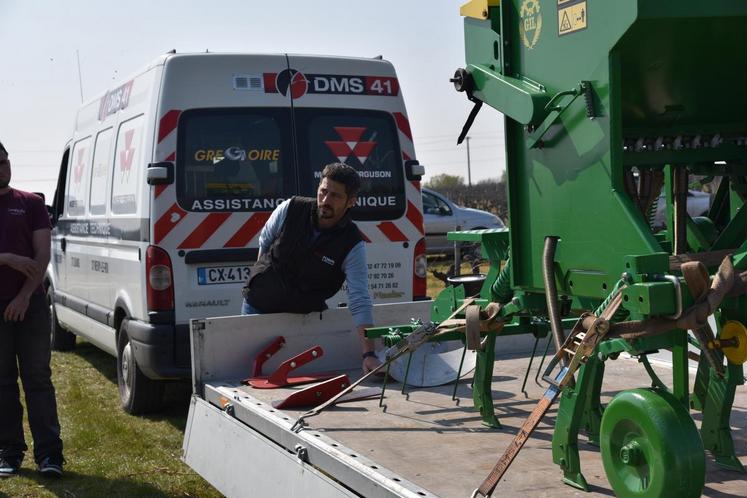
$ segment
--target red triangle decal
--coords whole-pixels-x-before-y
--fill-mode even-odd
[[[325,141],[325,143],[335,157],[343,157],[347,158],[352,152],[351,148],[350,148],[346,142],[334,141]]]
[[[361,137],[365,130],[365,127],[336,127],[334,128],[342,139],[347,142],[356,142],[360,141]]]

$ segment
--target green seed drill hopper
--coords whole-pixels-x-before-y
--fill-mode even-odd
[[[476,304],[504,303],[501,314],[508,321],[503,333],[541,333],[548,322],[559,351],[555,361],[561,372],[549,377],[560,399],[552,446],[553,460],[561,467],[566,484],[588,489],[580,467],[577,442],[580,430],[599,446],[607,476],[617,496],[700,496],[704,483],[706,450],[720,466],[744,473],[736,454],[728,421],[736,387],[744,383],[743,363],[747,357],[747,241],[747,108],[747,101],[737,96],[747,85],[747,2],[730,0],[481,0],[464,4],[466,64],[452,79],[457,90],[465,92],[474,106],[461,138],[483,103],[504,114],[510,231],[451,234],[452,239],[480,241],[493,266]],[[652,386],[619,393],[605,408],[599,403],[605,362],[624,352],[638,357],[652,377]],[[492,413],[488,387],[491,375],[494,332],[486,333],[475,381],[477,406]],[[674,376],[673,385],[664,385],[649,366],[647,354],[670,350]],[[708,212],[687,214],[689,191],[701,185],[712,187],[712,201]],[[463,294],[453,289],[435,301],[433,318],[444,317],[463,303]],[[688,380],[688,359],[699,361],[694,386]],[[658,203],[665,208],[663,227],[655,218]],[[698,431],[689,411],[701,411],[701,427]],[[476,495],[488,495],[496,483],[477,489]],[[568,338],[563,331],[576,323]]]

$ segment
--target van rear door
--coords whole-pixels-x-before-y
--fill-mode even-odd
[[[275,206],[297,192],[289,90],[286,57],[280,56],[200,54],[191,56],[175,56],[166,63],[160,108],[162,119],[156,156],[161,160],[175,161],[175,180],[172,185],[154,189],[154,243],[167,250],[172,262],[175,286],[175,317],[178,324],[193,318],[239,314],[241,307],[241,288],[256,257],[259,232]],[[200,81],[199,85],[185,85],[185,81]],[[278,91],[278,79],[284,92]]]
[[[362,189],[352,215],[366,242],[370,294],[376,303],[407,301],[425,294],[424,265],[421,277],[414,279],[415,258],[424,258],[423,222],[419,183],[408,181],[405,175],[404,161],[415,158],[403,100],[394,69],[389,62],[378,60],[301,56],[292,56],[288,57],[290,71],[302,76],[306,86],[293,95],[292,104],[298,147],[300,194],[314,196],[324,166],[331,162],[343,162],[358,170],[362,181]],[[347,295],[341,291],[327,302],[331,306],[346,305]]]

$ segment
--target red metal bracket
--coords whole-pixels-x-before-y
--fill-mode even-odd
[[[259,389],[269,389],[321,381],[335,377],[335,374],[329,373],[312,374],[301,376],[290,377],[289,374],[294,370],[324,355],[323,350],[320,346],[315,346],[285,361],[269,376],[258,375],[243,381],[243,383]],[[274,346],[278,348],[283,345],[277,346],[277,340],[267,348],[263,353],[271,351]],[[258,357],[255,361],[255,369],[260,358]],[[265,356],[262,362],[268,358]]]
[[[294,392],[284,399],[272,401],[272,406],[279,409],[288,408],[296,408],[314,406],[325,402],[341,392],[350,385],[349,377],[343,374],[320,383]]]
[[[252,373],[252,377],[258,377],[262,376],[262,368],[264,363],[281,349],[285,344],[285,340],[283,336],[278,336],[274,341],[269,344],[266,348],[257,355],[253,363]]]

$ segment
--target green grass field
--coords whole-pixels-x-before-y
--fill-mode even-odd
[[[79,338],[76,350],[68,353],[53,352],[52,368],[67,463],[63,480],[42,479],[36,472],[30,448],[18,477],[0,480],[0,497],[57,497],[66,498],[113,497],[221,497],[219,493],[180,460],[182,439],[188,410],[190,388],[189,384],[174,384],[167,389],[165,406],[169,408],[161,414],[143,417],[131,416],[120,410],[114,358]],[[445,285],[432,277],[431,270],[446,271],[450,263],[448,259],[429,259],[428,294],[433,298]],[[27,443],[31,447],[31,437],[25,421]],[[469,271],[465,265],[463,272]]]
[[[69,353],[53,353],[52,368],[67,463],[63,480],[50,480],[37,475],[31,450],[27,453],[19,476],[0,480],[0,497],[59,497],[66,498],[99,497],[218,497],[222,495],[180,461],[181,444],[189,402],[189,386],[185,384],[170,385],[167,394],[168,410],[161,414],[147,417],[133,417],[120,410],[116,380],[115,362],[112,357],[79,339],[76,350]],[[25,422],[27,443],[31,447],[31,437]]]

